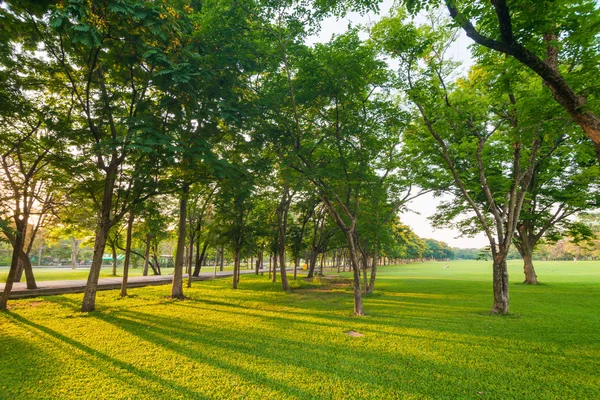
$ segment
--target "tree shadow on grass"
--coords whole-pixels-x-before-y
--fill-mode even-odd
[[[102,363],[106,366],[111,366],[124,373],[115,373],[112,371],[107,371],[107,375],[119,380],[125,384],[134,388],[155,399],[164,398],[165,393],[157,390],[153,390],[150,386],[158,383],[162,387],[167,387],[187,396],[195,398],[208,398],[200,393],[196,392],[144,370],[124,361],[118,360],[47,327],[36,323],[11,312],[6,315],[17,323],[39,331],[58,341],[62,342],[86,354],[88,358],[88,362],[95,368],[101,368]],[[140,381],[134,377],[141,379],[144,384],[140,385]],[[132,378],[128,373],[135,375]]]
[[[538,382],[533,386],[542,387],[555,380],[517,371],[502,374],[508,379],[507,384],[498,386],[493,377],[497,373],[496,366],[463,367],[451,359],[429,360],[409,354],[386,352],[375,353],[366,346],[364,350],[350,342],[334,344],[314,343],[278,336],[274,345],[269,331],[258,328],[241,331],[222,326],[217,327],[197,322],[195,327],[187,320],[126,310],[109,316],[97,315],[104,320],[139,335],[143,339],[183,355],[234,373],[248,381],[264,385],[287,394],[291,393],[302,398],[312,397],[316,394],[268,377],[264,373],[238,366],[199,351],[190,351],[190,346],[200,349],[215,349],[217,354],[235,354],[237,359],[252,359],[259,357],[272,363],[276,368],[293,367],[306,372],[307,380],[314,373],[354,387],[371,388],[375,393],[425,395],[433,395],[449,389],[443,388],[469,377],[471,387],[454,388],[456,396],[474,395],[477,388],[485,387],[488,393],[493,392],[499,396],[509,396],[516,381],[519,386]],[[589,391],[593,389],[591,385],[583,385],[583,389]],[[437,341],[437,338],[417,337],[417,338]],[[566,385],[557,378],[555,384]],[[573,383],[573,388],[582,383]]]

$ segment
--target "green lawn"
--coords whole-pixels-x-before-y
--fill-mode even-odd
[[[536,263],[541,286],[522,286],[521,265],[511,260],[511,315],[503,317],[486,314],[491,305],[491,265],[480,262],[452,262],[447,270],[440,262],[381,268],[376,293],[365,300],[366,318],[353,317],[350,287],[343,283],[296,283],[293,295],[281,293],[279,284],[271,284],[266,277],[242,276],[239,291],[230,290],[230,279],[196,283],[184,302],[167,299],[168,285],[131,290],[133,296],[120,301],[117,290],[98,293],[98,311],[87,315],[78,311],[81,295],[67,295],[10,302],[12,310],[0,315],[0,398],[44,399],[91,398],[167,399],[171,398],[344,399],[370,398],[525,399],[600,399],[600,262]],[[366,336],[353,338],[343,333],[351,329]]]

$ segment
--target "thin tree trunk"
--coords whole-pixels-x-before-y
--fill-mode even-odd
[[[294,280],[298,279],[297,278],[297,271],[299,263],[299,259],[297,257],[294,261],[293,279]]]
[[[112,276],[116,276],[117,274],[117,258],[116,247],[115,242],[116,238],[111,242],[110,246],[112,251],[113,267],[112,272]]]
[[[277,275],[277,271],[278,261],[277,253],[274,253],[273,256],[273,261],[272,278],[272,282],[276,282]]]
[[[378,259],[377,251],[375,251],[373,255],[371,271],[369,284],[366,292],[370,294],[373,293],[374,289],[375,282],[376,276],[377,271]]]
[[[220,255],[220,271],[223,271],[224,269],[224,245],[221,246]]]
[[[234,267],[232,283],[232,287],[233,289],[237,289],[239,280],[238,276],[239,266],[239,251],[236,247],[234,250]]]
[[[143,271],[143,276],[148,276],[148,269],[150,261],[150,254],[151,240],[151,236],[150,234],[146,234],[146,242],[145,253]]]
[[[121,297],[127,297],[127,288],[129,267],[131,255],[132,232],[134,219],[135,215],[133,209],[129,210],[129,217],[127,223],[126,239],[125,256],[123,267],[123,274],[121,290]]]
[[[178,238],[176,253],[173,276],[171,298],[184,299],[183,288],[183,276],[184,254],[186,235],[187,207],[189,184],[185,183],[183,186],[182,195],[180,200],[179,211]]]

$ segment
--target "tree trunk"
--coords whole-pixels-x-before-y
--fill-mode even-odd
[[[21,282],[24,270],[22,259],[20,258],[17,265],[17,269],[15,273],[14,282]]]
[[[178,238],[172,284],[172,289],[171,298],[184,299],[183,288],[183,276],[184,254],[186,235],[187,205],[189,188],[189,184],[185,183],[183,186],[182,195],[180,200],[179,211]]]
[[[297,278],[297,271],[299,263],[299,259],[297,257],[294,261],[293,279],[294,280],[298,279]]]
[[[112,276],[116,276],[117,274],[117,262],[116,243],[115,245],[116,238],[111,242],[110,246],[112,251],[113,267],[112,272]]]
[[[264,251],[262,248],[257,255],[256,263],[255,268],[255,274],[258,275],[259,273],[259,271],[262,267],[263,257]]]
[[[277,274],[278,258],[277,253],[274,253],[273,255],[273,259],[272,278],[272,282],[274,283],[276,282]]]
[[[310,252],[309,267],[307,275],[307,278],[313,278],[316,267],[317,257],[318,259],[318,253],[314,250]]]
[[[524,269],[525,279],[523,283],[530,284],[538,284],[537,276],[533,264],[533,255],[531,249],[527,249],[530,251],[525,251],[522,255],[524,262]]]
[[[202,249],[199,254],[198,252],[199,248],[197,248],[196,259],[195,268],[193,274],[194,277],[198,277],[203,263],[206,255],[206,251],[208,246],[208,240],[205,240],[205,241],[202,247]]]
[[[319,272],[319,276],[324,276],[323,271],[325,259],[326,253],[322,253],[320,263]]]
[[[125,257],[123,267],[123,274],[121,290],[121,297],[127,297],[127,290],[128,274],[131,255],[132,231],[134,219],[134,212],[131,208],[129,215],[127,226],[126,238]]]
[[[232,287],[233,289],[237,289],[238,288],[239,276],[238,278],[239,268],[239,251],[236,247],[234,250],[234,266],[232,283]]]
[[[371,271],[369,284],[366,293],[370,294],[373,293],[374,289],[375,282],[377,270],[378,260],[378,256],[376,250],[373,255]]]
[[[150,261],[150,254],[151,240],[151,236],[150,234],[146,234],[146,243],[145,254],[143,270],[143,276],[148,276],[148,269]]]
[[[82,304],[82,311],[86,312],[95,311],[95,298],[97,289],[97,285],[102,263],[102,260],[109,230],[108,221],[103,221],[101,225],[98,226],[95,236],[94,252],[86,286],[86,287]]]
[[[224,269],[224,245],[221,246],[220,255],[220,271],[223,271]]]
[[[353,233],[347,231],[343,233],[345,233],[347,240],[349,244],[349,256],[351,264],[353,275],[353,281],[354,289],[353,287],[354,303],[354,314],[358,316],[364,316],[364,310],[361,287],[360,282],[360,263],[356,248],[354,242]]]
[[[4,311],[7,310],[7,304],[9,296],[12,290],[13,285],[19,262],[19,250],[22,246],[23,239],[21,234],[17,233],[14,240],[14,244],[11,262],[11,266],[7,277],[4,290],[1,298],[0,299],[0,311]]]
[[[287,226],[289,206],[291,200],[289,197],[289,189],[286,182],[283,192],[283,195],[277,211],[279,234],[279,254],[280,272],[283,290],[286,292],[292,292],[288,281],[286,267],[285,257],[286,243],[285,239],[287,232]]]
[[[496,314],[500,314],[504,315],[508,313],[509,309],[509,297],[508,276],[508,272],[506,262],[506,254],[500,253],[493,256],[493,282],[494,302],[493,307],[490,312]]]
[[[30,259],[28,254],[21,250],[20,254],[21,254],[20,262],[22,266],[25,273],[26,279],[27,289],[37,289],[37,285],[35,279]]]
[[[74,271],[77,267],[78,261],[78,257],[80,252],[80,248],[79,247],[81,243],[81,240],[76,239],[75,237],[71,237],[71,251],[72,249],[71,258],[72,268]]]

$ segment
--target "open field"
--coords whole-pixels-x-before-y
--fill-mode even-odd
[[[519,261],[510,261],[511,284],[511,314],[505,317],[486,314],[491,305],[491,265],[485,262],[451,262],[446,270],[443,263],[413,264],[381,268],[375,294],[365,299],[366,318],[352,317],[352,292],[346,281],[294,282],[294,294],[285,294],[265,277],[242,277],[241,289],[232,291],[229,279],[197,283],[184,302],[166,299],[170,289],[164,286],[131,289],[131,297],[120,300],[116,291],[98,292],[98,311],[85,315],[78,311],[81,294],[12,301],[10,312],[0,314],[0,398],[44,399],[51,398],[299,398],[378,398],[489,398],[504,399],[600,398],[600,262],[537,262],[536,267],[542,285],[533,287],[519,284],[522,277]],[[353,338],[343,333],[351,329],[365,335]]]

